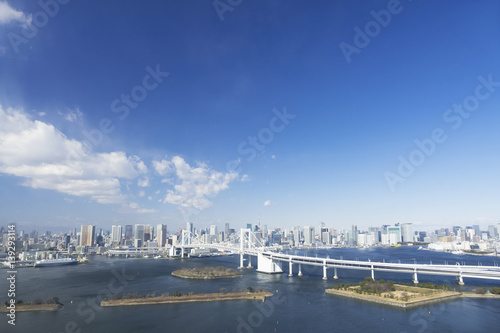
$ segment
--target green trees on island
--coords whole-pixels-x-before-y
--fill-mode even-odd
[[[396,282],[392,281],[388,281],[382,280],[376,281],[370,277],[366,277],[362,282],[351,284],[340,284],[333,286],[333,289],[340,290],[349,290],[350,287],[352,291],[358,292],[356,293],[360,294],[364,293],[369,294],[375,294],[380,296],[383,293],[387,293],[395,290],[394,283]],[[355,286],[357,288],[351,288]]]
[[[216,267],[197,267],[189,269],[190,268],[185,268],[180,270],[174,271],[172,274],[176,276],[184,277],[197,278],[214,278],[239,276],[240,274],[234,269],[221,266]]]
[[[489,291],[491,292],[489,293],[496,294],[500,294],[500,287],[492,287]]]

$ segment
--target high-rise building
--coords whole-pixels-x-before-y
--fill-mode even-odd
[[[120,225],[112,225],[111,240],[114,243],[120,243],[122,238],[122,226]]]
[[[135,226],[134,239],[136,240],[140,240],[140,244],[144,244],[145,240],[145,226],[141,224],[136,224]]]
[[[91,246],[95,245],[95,225],[82,225],[81,227],[80,246]]]
[[[217,235],[218,233],[218,229],[216,225],[211,225],[210,228],[210,235]]]
[[[412,223],[403,223],[399,226],[401,227],[401,232],[402,242],[404,242],[408,243],[413,242],[413,230]]]
[[[387,230],[389,241],[390,244],[396,244],[399,242],[401,242],[401,228],[399,224],[397,224],[394,226],[388,227]]]
[[[165,247],[166,243],[167,229],[167,225],[162,224],[158,224],[157,227],[157,242],[159,247]]]
[[[128,240],[133,238],[133,226],[131,225],[126,225],[125,228],[125,233],[124,237],[127,241]]]
[[[265,223],[262,227],[262,234],[263,238],[267,238],[268,236],[268,229],[266,224]]]
[[[154,229],[151,225],[147,224],[149,225],[144,225],[144,242],[145,242],[149,241],[153,239],[153,229]]]
[[[497,238],[497,231],[495,226],[493,225],[492,225],[488,226],[489,239],[490,238]]]
[[[194,228],[192,223],[188,222],[186,224],[186,230],[194,234]]]
[[[321,240],[323,244],[327,245],[331,245],[331,236],[329,230],[328,232],[328,228],[323,228],[321,229],[325,231],[322,231],[321,234]]]
[[[358,233],[357,225],[352,225],[352,229],[350,235],[350,240],[349,238],[350,244],[355,246],[357,245],[358,235],[359,231]]]
[[[309,226],[305,226],[304,229],[304,245],[311,245],[314,243],[315,237],[314,227]]]
[[[225,223],[225,232],[224,230],[225,234],[226,239],[229,235],[230,233],[230,228],[229,223]]]
[[[294,246],[298,246],[300,241],[300,232],[299,227],[293,227],[292,233],[293,231],[293,236]]]
[[[475,236],[476,235],[480,236],[481,234],[480,226],[478,225],[474,225],[472,226],[475,232]]]

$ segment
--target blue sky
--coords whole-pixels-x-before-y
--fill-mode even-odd
[[[0,225],[15,222],[25,229],[68,229],[85,223],[108,229],[113,224],[166,223],[170,232],[190,221],[201,227],[229,222],[235,229],[259,220],[270,227],[325,224],[342,230],[356,224],[361,228],[399,222],[413,222],[417,229],[433,229],[443,226],[499,223],[500,95],[500,8],[497,1],[317,1],[231,1],[135,1],[43,1],[45,8],[35,1],[0,0]]]

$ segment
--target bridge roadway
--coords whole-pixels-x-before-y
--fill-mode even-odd
[[[304,264],[316,266],[321,266],[325,269],[323,278],[327,278],[326,271],[327,268],[333,268],[335,272],[334,279],[338,278],[337,271],[338,268],[347,269],[370,270],[374,279],[374,271],[387,271],[413,274],[413,278],[414,282],[418,283],[417,274],[449,276],[456,276],[459,283],[463,284],[463,278],[475,278],[496,280],[500,280],[500,267],[492,266],[447,265],[417,264],[391,263],[368,261],[359,261],[301,256],[268,252],[262,252],[261,255],[270,260],[284,262],[288,262],[290,266],[290,273],[293,274],[292,267],[293,264],[299,264],[299,275],[301,275],[300,265]]]
[[[240,254],[240,267],[243,267],[243,255],[257,256],[257,271],[267,273],[283,273],[282,267],[282,263],[289,263],[289,276],[293,276],[293,264],[298,265],[298,276],[302,275],[301,265],[310,265],[323,267],[323,279],[327,279],[327,269],[334,269],[334,279],[338,279],[337,269],[346,269],[367,270],[371,271],[372,278],[375,278],[375,271],[395,272],[412,274],[414,283],[418,283],[418,274],[446,276],[454,276],[459,284],[464,285],[463,278],[473,278],[493,280],[500,280],[500,267],[496,266],[484,266],[462,265],[458,264],[452,265],[390,263],[374,261],[361,261],[337,259],[301,256],[269,251],[270,248],[244,248],[214,243],[215,244],[196,244],[184,245],[187,247],[197,247],[212,248],[220,250],[229,251]],[[249,257],[248,266],[251,267],[251,261]]]

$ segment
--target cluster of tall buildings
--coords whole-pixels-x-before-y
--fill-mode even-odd
[[[348,229],[340,230],[328,227],[323,222],[316,226],[298,226],[290,228],[270,228],[259,223],[245,225],[253,234],[252,239],[265,246],[278,245],[292,247],[338,246],[357,247],[384,245],[391,245],[403,243],[429,243],[434,248],[448,250],[465,250],[474,249],[485,250],[493,248],[498,244],[500,224],[492,225],[482,230],[479,225],[463,226],[454,226],[450,228],[443,228],[432,231],[415,231],[411,223],[397,223],[393,225],[383,225],[379,227],[371,227],[366,230],[361,230],[355,225]],[[79,231],[75,228],[69,233],[54,235],[49,231],[41,235],[35,229],[31,232],[19,231],[17,239],[16,247],[25,251],[54,249],[60,251],[80,251],[85,254],[89,250],[97,252],[105,252],[107,247],[125,246],[139,248],[163,248],[177,245],[183,241],[182,237],[188,235],[187,239],[197,238],[204,243],[214,243],[227,241],[237,243],[239,233],[229,227],[227,222],[221,231],[217,225],[203,228],[196,228],[194,224],[187,222],[185,228],[179,229],[169,234],[165,224],[159,224],[155,226],[149,224],[121,225],[113,225],[110,231],[97,230],[96,225],[82,225]],[[4,244],[7,235],[3,227],[2,238]]]

